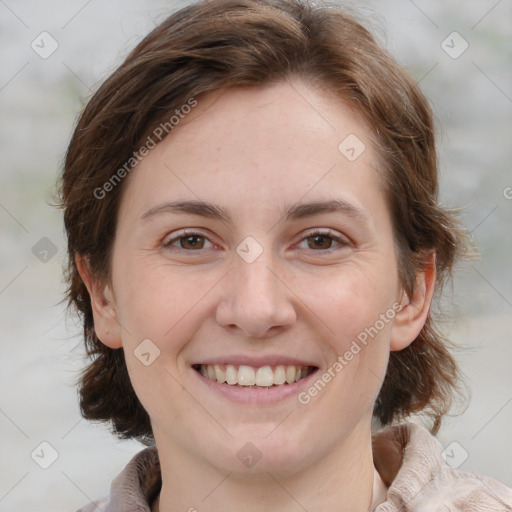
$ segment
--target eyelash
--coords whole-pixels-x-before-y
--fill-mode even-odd
[[[331,238],[334,242],[338,243],[340,247],[336,248],[331,248],[323,250],[321,249],[317,250],[311,249],[312,252],[326,253],[330,253],[336,250],[339,250],[351,244],[345,237],[336,235],[329,229],[321,230],[323,229],[317,229],[304,234],[299,243],[314,237],[317,236],[323,236]],[[180,241],[182,239],[196,236],[207,240],[212,243],[206,236],[198,232],[189,231],[183,230],[180,235],[175,237],[168,241],[163,241],[162,246],[168,250],[177,250],[192,253],[198,253],[202,251],[202,249],[192,250],[194,249],[185,249],[181,247],[173,247],[173,243]]]

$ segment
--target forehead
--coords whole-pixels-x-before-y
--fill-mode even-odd
[[[309,201],[329,197],[336,191],[356,203],[375,200],[369,196],[379,190],[378,167],[372,142],[372,135],[362,118],[342,100],[304,82],[288,80],[256,88],[236,88],[214,91],[196,99],[197,105],[181,118],[168,137],[151,150],[132,173],[127,193],[136,189],[136,196],[130,198],[131,207],[150,209],[160,202],[185,198],[227,204],[245,210],[266,209],[293,203],[306,196]]]

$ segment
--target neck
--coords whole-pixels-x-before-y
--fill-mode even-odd
[[[351,435],[320,458],[300,471],[284,476],[274,471],[263,470],[248,476],[240,476],[234,472],[222,471],[203,460],[199,460],[179,447],[157,443],[162,473],[162,491],[152,509],[156,512],[176,512],[185,510],[207,512],[223,511],[228,512],[243,510],[247,512],[266,510],[278,510],[285,512],[304,510],[311,512],[367,512],[371,506],[375,473],[372,456],[370,428],[355,428]]]

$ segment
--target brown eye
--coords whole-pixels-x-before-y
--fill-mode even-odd
[[[330,249],[332,245],[333,238],[328,235],[322,234],[318,234],[307,238],[308,242],[308,247],[311,249]]]
[[[213,244],[209,241],[207,237],[200,234],[201,233],[185,232],[181,231],[181,234],[172,238],[168,238],[162,242],[162,246],[167,250],[182,250],[190,252],[213,248]]]
[[[204,248],[204,237],[197,235],[189,235],[179,238],[180,242],[180,247],[184,249],[190,249],[195,250]]]
[[[350,241],[344,236],[331,231],[332,230],[312,230],[308,233],[305,233],[305,235],[297,246],[302,250],[306,249],[318,253],[331,253],[338,250],[341,250],[350,245]]]

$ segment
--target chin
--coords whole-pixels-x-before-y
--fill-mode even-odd
[[[240,428],[236,435],[228,439],[226,443],[219,443],[219,449],[210,454],[210,463],[224,472],[231,473],[233,477],[244,479],[267,479],[271,476],[277,478],[286,478],[301,471],[314,462],[314,455],[320,456],[310,435],[303,438],[298,433],[287,430],[288,424],[279,426],[273,425],[274,432],[269,427],[254,426],[250,427],[246,425]],[[279,428],[283,431],[278,433]]]

